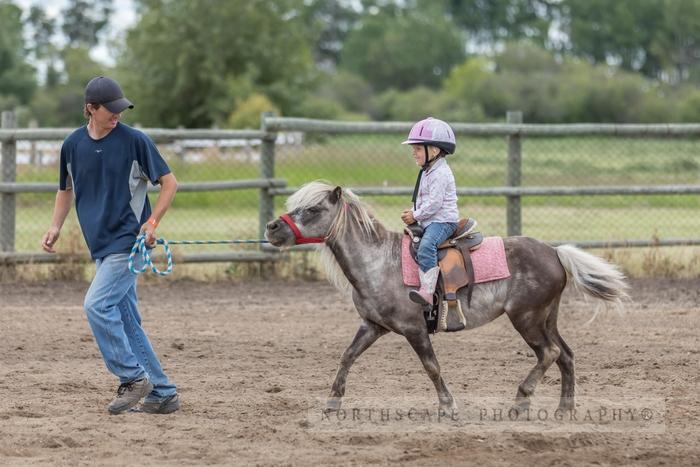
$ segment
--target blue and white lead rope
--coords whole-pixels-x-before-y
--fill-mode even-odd
[[[128,266],[130,271],[135,274],[139,274],[145,272],[149,267],[156,274],[162,276],[168,275],[172,272],[173,268],[172,254],[169,245],[174,244],[192,245],[193,244],[251,244],[270,243],[265,240],[221,240],[213,241],[199,240],[195,241],[183,240],[176,240],[168,242],[165,238],[158,238],[155,245],[163,245],[167,260],[167,267],[165,271],[159,270],[152,262],[149,250],[146,246],[145,239],[145,234],[141,234],[137,238],[128,258]],[[137,253],[140,253],[143,265],[138,269],[133,266],[134,258]]]
[[[152,262],[148,248],[146,247],[145,238],[145,234],[141,234],[137,238],[128,258],[128,266],[130,271],[135,274],[139,274],[145,272],[148,267],[156,274],[162,276],[170,274],[173,268],[172,261],[172,255],[169,246],[169,242],[163,238],[156,239],[156,244],[163,244],[167,260],[167,267],[165,271],[159,270]],[[140,253],[142,260],[142,265],[138,269],[134,267],[134,258],[137,253]]]

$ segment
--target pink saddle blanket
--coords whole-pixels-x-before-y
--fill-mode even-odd
[[[470,253],[475,275],[475,283],[480,283],[503,279],[510,277],[510,272],[508,268],[503,241],[502,237],[485,237],[480,247],[476,250]],[[416,287],[420,285],[419,272],[418,264],[412,258],[410,252],[410,239],[408,235],[404,235],[402,239],[401,262],[403,281],[406,286]]]

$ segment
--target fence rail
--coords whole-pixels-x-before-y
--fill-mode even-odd
[[[680,194],[700,194],[700,185],[659,185],[657,186],[605,186],[583,187],[511,187],[489,188],[457,188],[457,195],[462,196],[544,196],[562,196],[583,195],[590,196],[601,195],[657,195]],[[413,187],[348,187],[356,194],[362,196],[411,196],[413,192]],[[299,187],[290,187],[288,188],[274,188],[269,190],[270,193],[277,196],[281,195],[288,196],[295,192]]]
[[[508,235],[518,235],[522,233],[521,211],[521,197],[534,196],[681,195],[700,194],[700,184],[625,185],[595,186],[522,186],[522,143],[525,138],[588,136],[666,138],[700,138],[700,124],[652,124],[648,125],[606,124],[575,124],[569,125],[523,124],[520,112],[508,112],[506,124],[477,124],[457,123],[453,125],[456,134],[477,137],[505,137],[507,161],[505,184],[500,187],[458,187],[458,196],[502,197],[506,199],[506,229]],[[258,178],[217,181],[198,181],[179,184],[179,192],[203,192],[250,189],[258,189],[258,234],[262,236],[266,223],[274,217],[275,197],[288,196],[299,187],[289,186],[285,178],[276,176],[276,138],[278,133],[295,131],[303,134],[340,135],[373,135],[407,133],[412,124],[405,122],[345,122],[296,118],[283,118],[264,113],[260,130],[190,129],[169,129],[147,128],[141,129],[157,143],[174,142],[185,140],[244,140],[259,145]],[[58,184],[41,182],[16,182],[16,141],[41,141],[62,140],[73,130],[65,128],[30,129],[16,128],[14,114],[3,111],[0,138],[2,146],[2,159],[0,185],[0,264],[85,260],[87,256],[51,255],[40,253],[15,251],[16,223],[16,195],[26,193],[54,193]],[[257,251],[182,254],[178,260],[186,262],[219,261],[271,261],[281,257],[268,247],[262,247]],[[700,238],[660,238],[649,240],[598,240],[565,242],[593,248],[608,247],[616,248],[661,245],[700,245]],[[372,186],[356,186],[352,191],[363,196],[411,196],[413,186],[386,187]],[[554,244],[565,243],[560,240],[550,242]]]
[[[269,134],[259,130],[205,129],[175,129],[141,128],[155,143],[160,143],[186,139],[195,140],[204,140],[211,139],[215,140],[230,139],[252,140],[257,139],[262,139]],[[0,133],[0,143],[11,143],[18,140],[37,141],[63,140],[75,129],[63,128],[47,128],[43,129],[21,128],[1,128]],[[14,117],[8,117],[10,122]]]
[[[485,124],[455,123],[451,125],[455,133],[459,135],[482,136],[510,136],[514,135],[542,137],[559,136],[632,136],[677,137],[700,136],[700,124],[534,124],[512,123],[501,124],[495,123]],[[265,123],[267,131],[300,131],[309,133],[368,134],[397,133],[404,132],[408,133],[411,127],[411,123],[405,122],[347,122],[309,119],[303,118],[271,117],[266,119]],[[510,112],[514,118],[520,112]]]

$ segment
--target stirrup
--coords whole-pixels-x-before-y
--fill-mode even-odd
[[[441,300],[439,308],[438,319],[438,331],[445,332],[454,332],[462,330],[466,328],[466,319],[463,313],[460,300],[456,299],[457,300]],[[451,311],[457,313],[458,323],[454,325],[448,322],[448,316]]]

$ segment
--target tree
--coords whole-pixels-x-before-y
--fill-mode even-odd
[[[0,0],[0,106],[4,109],[12,108],[18,105],[28,103],[36,87],[35,71],[25,60],[26,53],[22,33],[21,11],[19,7],[5,1]]]
[[[99,34],[108,24],[113,8],[111,0],[70,0],[69,4],[62,10],[63,21],[62,30],[69,42],[69,46],[79,46],[90,48],[96,45],[99,41]]]
[[[547,43],[549,30],[558,8],[558,1],[549,0],[442,0],[444,10],[453,18],[455,23],[467,32],[470,41],[478,45],[485,45],[491,48],[497,43],[504,41],[511,41],[527,38],[543,46]],[[434,4],[436,0],[420,0],[424,4]]]
[[[664,0],[663,8],[664,16],[663,26],[656,30],[655,38],[651,48],[650,53],[668,75],[669,81],[676,83],[684,81],[692,81],[700,85],[700,0]]]
[[[60,60],[58,47],[55,44],[54,36],[56,32],[56,22],[46,14],[45,10],[36,5],[32,5],[28,15],[25,20],[25,25],[28,27],[31,47],[29,49],[30,54],[35,62],[46,62],[45,81],[45,86],[49,88],[55,87],[59,82],[60,74],[57,68],[57,64]]]
[[[361,18],[361,12],[355,9],[350,3],[339,0],[308,0],[302,8],[302,18],[305,25],[310,34],[310,39],[313,43],[314,60],[322,66],[333,68],[339,63],[341,51],[347,35],[355,26]]]
[[[618,64],[622,69],[640,71],[649,76],[657,76],[661,68],[658,58],[650,51],[657,32],[664,22],[664,0],[616,0],[612,2],[605,0],[562,0],[562,8],[564,21],[562,27],[568,36],[568,49],[575,54],[586,57],[594,63]]]
[[[106,27],[112,6],[105,0],[90,2],[79,0],[71,0],[62,12],[63,21],[60,25],[46,14],[45,10],[39,6],[33,5],[25,19],[26,31],[32,45],[28,50],[32,59],[45,69],[43,85],[34,95],[30,105],[33,116],[42,126],[75,126],[84,122],[83,110],[85,85],[93,76],[110,73],[106,66],[96,63],[90,56],[90,49],[98,43],[99,33]],[[67,44],[61,48],[57,46],[56,34],[60,32],[66,34]]]
[[[364,77],[376,90],[380,91],[393,87],[403,90],[418,86],[436,88],[454,65],[461,62],[465,56],[464,44],[462,36],[458,29],[440,13],[435,9],[401,11],[392,9],[380,11],[363,19],[362,25],[350,34],[343,48],[340,67]]]
[[[119,73],[127,95],[132,96],[135,104],[134,115],[144,125],[203,127],[224,122],[234,109],[236,101],[243,102],[252,92],[266,95],[283,113],[294,113],[294,109],[302,103],[313,69],[310,49],[299,18],[298,2],[291,0],[278,1],[268,0],[255,1],[230,0],[223,9],[218,2],[210,0],[177,1],[147,0],[140,5],[142,14],[138,25],[129,31],[124,55],[119,60]]]
[[[84,96],[84,89],[88,81],[93,77],[99,75],[110,74],[109,70],[103,65],[96,63],[89,55],[89,49],[81,47],[67,47],[60,52],[59,58],[63,65],[62,80],[50,86],[47,84],[39,89],[35,94],[31,103],[32,112],[40,125],[46,126],[69,127],[80,125],[85,121],[83,114]]]

